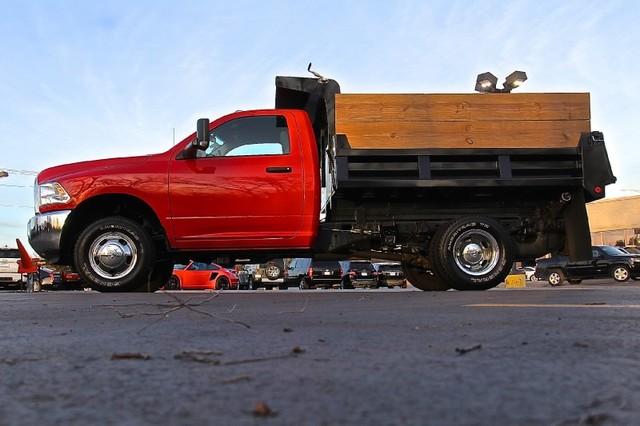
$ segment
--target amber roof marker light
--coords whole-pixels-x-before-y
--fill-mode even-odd
[[[523,71],[515,71],[508,76],[506,78],[502,89],[498,88],[497,85],[498,78],[496,76],[489,72],[478,74],[476,81],[475,90],[481,93],[509,93],[516,88],[522,85],[527,79],[527,74]]]

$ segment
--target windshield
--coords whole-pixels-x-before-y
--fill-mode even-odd
[[[193,262],[189,268],[187,269],[190,270],[217,270],[221,268],[215,264],[208,264],[201,262]]]
[[[397,271],[401,269],[401,266],[399,265],[379,265],[379,271],[383,272],[390,271]]]
[[[608,246],[603,246],[599,248],[608,255],[614,256],[618,256],[628,254],[616,247]]]
[[[312,268],[317,269],[340,269],[340,265],[339,265],[338,261],[314,261],[312,265]]]
[[[361,270],[374,271],[374,269],[373,265],[369,262],[351,262],[350,265],[350,269],[353,270]]]

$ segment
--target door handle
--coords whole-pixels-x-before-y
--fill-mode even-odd
[[[267,167],[266,170],[267,173],[290,173],[292,172],[292,168],[290,167]]]

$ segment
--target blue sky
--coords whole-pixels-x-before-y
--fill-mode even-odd
[[[640,168],[637,153],[640,91],[640,2],[632,1],[402,1],[332,1],[312,2],[290,1],[179,2],[155,1],[32,1],[0,1],[2,12],[0,19],[0,168],[38,170],[56,164],[96,158],[159,152],[171,147],[174,127],[177,141],[194,130],[197,117],[215,117],[240,109],[272,107],[275,75],[304,75],[309,60],[322,73],[339,81],[344,92],[471,92],[476,74],[488,70],[501,77],[516,69],[525,70],[530,77],[522,91],[589,91],[592,95],[592,128],[604,131],[618,184],[609,192],[613,195],[631,195],[621,189],[640,189]],[[14,245],[15,237],[26,239],[25,225],[32,212],[27,206],[32,205],[31,176],[14,175],[0,180],[0,245]]]

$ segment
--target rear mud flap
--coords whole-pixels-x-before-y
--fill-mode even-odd
[[[572,198],[563,211],[566,239],[564,251],[568,254],[572,261],[584,261],[592,259],[591,239],[588,218],[586,208],[584,191],[581,189],[572,193]]]

